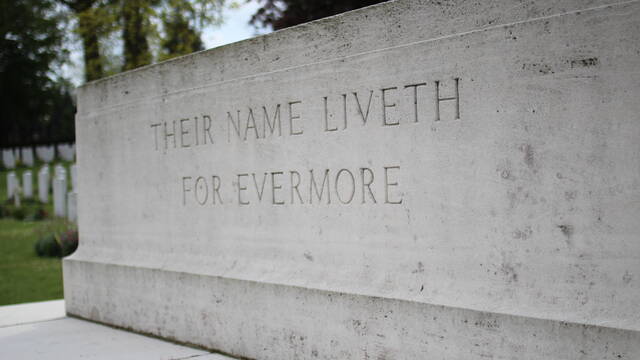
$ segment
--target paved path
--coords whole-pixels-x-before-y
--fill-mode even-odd
[[[0,306],[0,359],[24,360],[71,359],[110,360],[114,359],[125,360],[170,360],[186,359],[195,360],[232,360],[231,358],[201,350],[175,344],[137,334],[82,320],[66,317],[64,307],[64,300],[4,306]]]

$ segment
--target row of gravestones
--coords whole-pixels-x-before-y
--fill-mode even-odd
[[[26,147],[11,149],[2,149],[2,162],[5,168],[10,169],[15,168],[17,163],[21,163],[26,166],[33,166],[35,163],[35,157],[46,164],[53,162],[56,157],[56,152],[60,159],[67,161],[73,161],[75,157],[75,144],[67,143],[54,145],[31,147]]]
[[[77,217],[77,168],[75,164],[70,166],[71,180],[71,191],[67,191],[68,187],[67,172],[66,168],[62,164],[57,164],[54,168],[53,178],[50,173],[50,168],[48,164],[44,164],[38,172],[38,200],[45,204],[49,202],[49,186],[52,185],[53,193],[54,215],[60,217],[66,217],[72,221],[76,221]],[[33,174],[31,170],[26,170],[22,172],[22,187],[15,171],[12,171],[7,174],[7,194],[9,199],[14,199],[16,205],[20,206],[20,198],[29,199],[34,198],[33,183]]]

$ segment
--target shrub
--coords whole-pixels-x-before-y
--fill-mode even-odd
[[[41,238],[36,242],[35,247],[36,254],[41,257],[61,257],[61,249],[60,245],[56,239],[55,234],[50,234]]]
[[[46,235],[38,240],[35,245],[35,250],[37,255],[43,257],[64,257],[70,255],[77,249],[78,243],[78,232],[74,229],[70,229],[61,234],[51,233]]]
[[[46,210],[42,207],[38,207],[35,211],[33,219],[37,221],[43,220],[47,218],[48,216],[48,214]]]
[[[60,240],[62,256],[67,256],[73,253],[77,249],[78,243],[78,230],[69,230],[60,236]]]
[[[15,219],[20,220],[24,220],[27,214],[26,215],[26,211],[24,207],[15,207],[13,210],[12,215]]]

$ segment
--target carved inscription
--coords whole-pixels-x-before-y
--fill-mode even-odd
[[[172,151],[228,143],[244,143],[258,141],[277,141],[286,137],[313,136],[375,126],[389,128],[461,120],[461,78],[452,77],[444,80],[418,81],[327,95],[314,98],[292,98],[270,103],[224,109],[210,109],[184,117],[150,123],[151,145],[156,152],[162,155]],[[266,204],[274,206],[297,205],[348,205],[353,204],[402,205],[404,194],[400,185],[401,169],[396,163],[375,167],[370,165],[356,168],[339,168],[287,169],[271,171],[250,171],[233,174],[188,174],[179,176],[183,205],[218,206],[232,204],[246,206]],[[306,109],[316,109],[312,114]]]
[[[397,205],[403,203],[403,195],[399,189],[398,181],[400,166],[384,166],[378,169],[366,167],[358,168],[291,170],[282,170],[235,174],[226,183],[229,188],[221,187],[225,178],[221,175],[199,176],[183,176],[181,180],[183,205],[196,204],[203,206],[208,205],[221,205],[233,203],[243,206],[261,204],[276,205],[322,205],[341,204],[345,205],[357,203],[362,204],[384,204]]]

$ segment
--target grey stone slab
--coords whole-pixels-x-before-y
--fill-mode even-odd
[[[640,222],[639,103],[640,1],[553,1],[429,2],[408,0],[388,3],[90,83],[78,90],[77,136],[79,189],[91,189],[78,198],[80,248],[64,262],[65,292],[69,313],[251,358],[402,358],[471,359],[494,358],[543,359],[639,357],[640,298]]]
[[[12,305],[0,306],[0,327],[13,326],[27,323],[38,322],[62,318],[66,316],[64,300],[53,300],[51,301],[47,301]]]
[[[114,359],[127,360],[169,360],[198,358],[201,354],[205,356],[208,352],[183,346],[85,321],[72,318],[54,320],[0,328],[0,358],[5,359],[25,360],[50,359],[75,359],[110,360]]]

